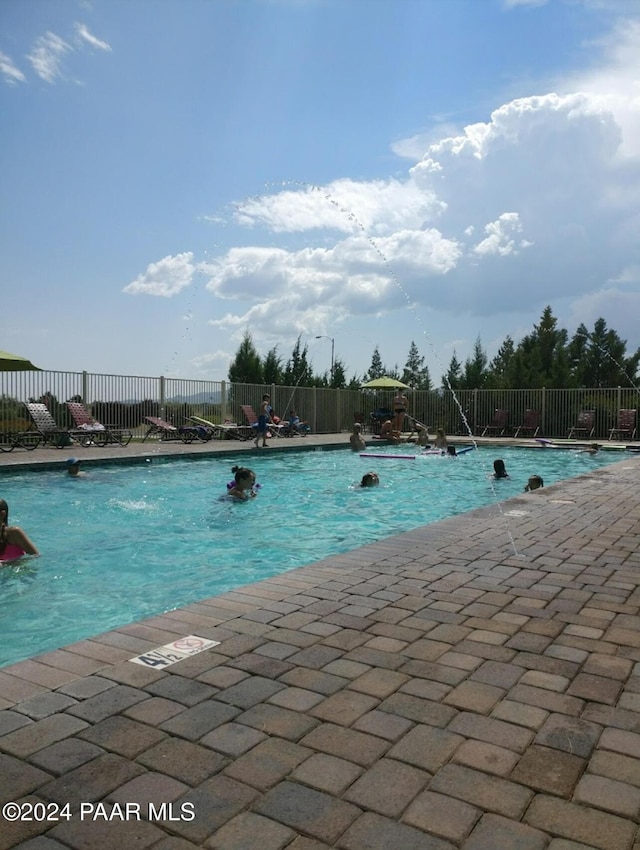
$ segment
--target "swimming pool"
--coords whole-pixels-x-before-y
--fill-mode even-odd
[[[564,451],[496,448],[476,450],[457,459],[428,456],[415,459],[363,458],[347,450],[241,453],[236,457],[155,461],[149,464],[93,467],[85,478],[73,479],[59,472],[31,471],[5,475],[0,496],[10,504],[12,524],[22,525],[43,554],[38,559],[0,569],[0,665],[11,663],[105,631],[380,539],[428,523],[521,493],[531,473],[541,474],[548,485],[621,459],[615,451],[591,456]],[[220,499],[235,463],[252,465],[262,486],[257,498],[243,504]],[[488,477],[495,457],[503,457],[511,478],[493,482]],[[379,472],[381,487],[364,489],[355,486],[368,469]],[[383,447],[380,453],[398,454],[398,449]]]

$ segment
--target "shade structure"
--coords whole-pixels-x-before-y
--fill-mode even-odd
[[[40,371],[40,368],[34,365],[31,361],[26,358],[13,354],[4,351],[0,351],[0,371]]]
[[[383,375],[382,377],[375,379],[361,385],[361,389],[394,389],[396,388],[411,389],[409,386],[397,379]]]

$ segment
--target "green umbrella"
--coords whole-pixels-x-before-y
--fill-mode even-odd
[[[31,361],[26,358],[3,351],[0,351],[0,371],[40,371],[39,367],[35,366]]]
[[[362,385],[361,384],[361,389],[393,389],[397,388],[408,389],[412,389],[409,386],[397,379],[385,376],[372,380]]]

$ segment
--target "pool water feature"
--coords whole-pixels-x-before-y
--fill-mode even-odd
[[[601,452],[594,456],[568,451],[504,448],[475,450],[456,459],[430,455],[414,459],[363,458],[349,450],[241,453],[236,457],[155,461],[145,464],[92,467],[85,478],[73,479],[59,472],[31,471],[5,475],[0,496],[9,502],[12,523],[22,526],[43,554],[38,558],[0,568],[0,666],[151,616],[395,534],[522,493],[530,474],[540,474],[548,485],[621,459],[618,452]],[[223,496],[234,463],[251,465],[261,485],[257,498],[237,504]],[[490,480],[494,458],[503,457],[510,479]],[[380,475],[380,487],[359,488],[362,475],[372,469]],[[399,454],[397,447],[381,447],[375,453]]]

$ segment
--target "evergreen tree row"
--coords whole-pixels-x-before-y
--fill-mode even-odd
[[[516,346],[510,335],[505,338],[496,355],[490,362],[478,336],[472,354],[463,364],[458,360],[455,349],[446,373],[441,378],[442,386],[454,389],[515,389],[634,386],[637,382],[640,363],[640,347],[633,355],[627,356],[627,343],[614,330],[608,329],[604,318],[598,318],[591,332],[581,323],[570,340],[567,331],[559,327],[549,305],[544,310],[539,323]],[[346,365],[339,357],[335,359],[332,373],[314,374],[308,355],[308,346],[298,337],[290,356],[285,364],[274,346],[263,359],[254,346],[250,332],[246,331],[228,373],[229,382],[358,389],[362,383],[384,376],[393,377],[415,389],[429,390],[433,388],[428,368],[415,342],[411,342],[404,369],[383,364],[378,345],[374,349],[370,367],[361,379],[356,374],[347,382]]]

